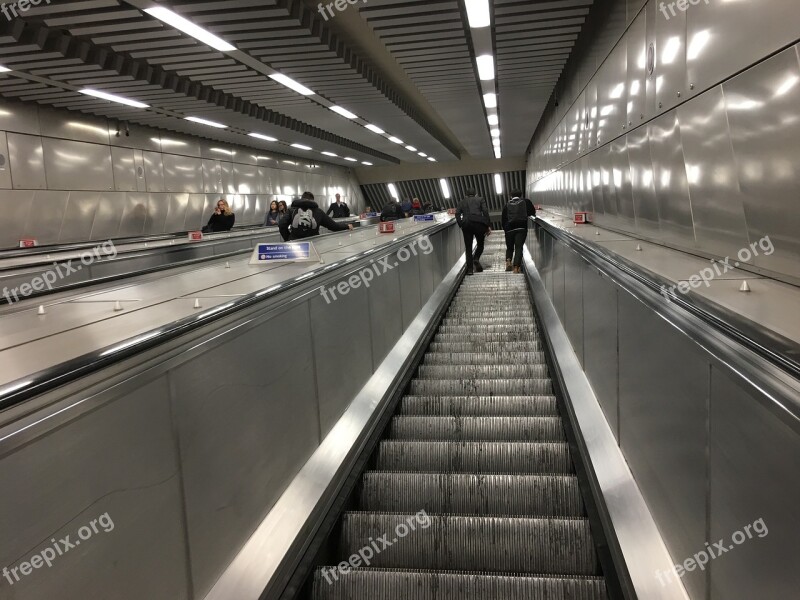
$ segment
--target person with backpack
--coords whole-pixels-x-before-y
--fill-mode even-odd
[[[396,200],[390,199],[384,206],[380,215],[380,221],[383,222],[399,220],[405,218],[405,215],[401,206]]]
[[[467,189],[465,198],[460,201],[455,217],[464,237],[467,270],[466,275],[471,275],[475,272],[481,273],[484,269],[479,260],[484,248],[485,237],[491,234],[490,218],[486,200],[479,196],[475,189]],[[477,247],[473,255],[473,239],[477,239]]]
[[[506,272],[512,271],[516,274],[521,273],[521,268],[523,248],[528,234],[528,221],[529,217],[535,216],[535,209],[531,200],[522,197],[522,191],[513,191],[511,199],[502,210],[501,222],[505,233],[506,247]]]
[[[332,231],[353,230],[353,224],[341,224],[336,222],[323,211],[314,200],[314,195],[306,191],[299,200],[295,200],[287,212],[281,219],[279,223],[279,231],[284,241],[293,241],[319,235],[320,225]]]

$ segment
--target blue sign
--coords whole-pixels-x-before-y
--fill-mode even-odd
[[[366,213],[365,214],[365,218],[373,218],[378,216],[378,213],[376,212],[368,212]]]
[[[294,243],[259,244],[257,249],[259,261],[277,261],[308,260],[311,258],[311,242],[296,242]]]
[[[414,215],[414,221],[417,222],[431,222],[435,220],[435,216],[432,214],[425,214],[421,215]]]

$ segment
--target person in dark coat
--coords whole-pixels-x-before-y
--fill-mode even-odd
[[[383,222],[399,220],[405,218],[405,214],[400,204],[395,200],[390,200],[383,208],[380,215],[380,221]]]
[[[276,226],[281,216],[279,210],[277,201],[271,201],[270,208],[266,215],[265,219],[264,226]]]
[[[350,212],[349,208],[346,203],[341,201],[341,195],[337,193],[335,196],[335,202],[331,204],[326,214],[335,218],[345,218],[350,216]]]
[[[233,227],[235,222],[235,216],[226,200],[220,199],[217,203],[216,208],[207,225],[203,228],[203,232],[207,233],[224,232],[230,231]]]
[[[488,207],[485,199],[478,195],[474,189],[468,189],[466,193],[466,197],[460,201],[455,215],[457,223],[461,229],[464,238],[466,262],[467,269],[466,274],[471,276],[475,272],[481,273],[484,269],[479,260],[484,248],[485,237],[491,234],[491,228]],[[477,246],[473,255],[473,240],[477,240]]]
[[[531,200],[524,198],[521,191],[513,191],[511,199],[502,210],[501,222],[505,233],[506,247],[506,272],[521,273],[521,268],[523,248],[528,234],[528,219],[535,215],[535,209]]]
[[[284,241],[292,241],[319,235],[320,225],[332,231],[343,231],[354,228],[352,224],[340,224],[335,221],[319,208],[312,193],[306,191],[299,200],[295,200],[286,214],[281,219],[279,223],[279,231]]]

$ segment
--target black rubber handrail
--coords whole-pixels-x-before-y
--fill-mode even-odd
[[[432,235],[454,225],[456,221],[450,220],[420,232],[379,247],[368,249],[351,257],[328,264],[321,268],[258,292],[254,292],[196,315],[192,315],[125,340],[105,348],[99,349],[9,383],[0,387],[0,411],[13,407],[53,389],[71,382],[186,334],[301,285],[307,285],[312,278],[345,267],[351,267],[355,262],[369,257],[376,253],[399,248],[420,237]]]
[[[535,222],[553,236],[563,242],[596,267],[601,269],[612,275],[615,269],[631,277],[647,288],[658,293],[662,298],[665,293],[669,295],[669,299],[662,300],[676,305],[698,318],[708,327],[721,333],[747,348],[794,378],[800,380],[800,363],[785,352],[773,349],[742,330],[742,324],[733,323],[719,316],[707,308],[683,296],[662,289],[663,281],[659,281],[627,263],[615,255],[601,251],[596,245],[589,243],[535,216]],[[780,341],[788,348],[796,346],[790,341],[781,337]]]

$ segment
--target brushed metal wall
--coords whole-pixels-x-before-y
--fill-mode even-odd
[[[800,429],[767,406],[797,398],[797,382],[781,396],[716,357],[686,329],[674,326],[650,307],[540,227],[528,236],[528,246],[549,295],[631,471],[676,565],[681,565],[708,546],[724,541],[726,552],[701,569],[694,565],[680,577],[691,600],[741,600],[795,597],[800,585],[796,532],[800,530],[800,480],[796,476],[800,454]],[[761,518],[769,533],[747,536],[743,530]],[[675,573],[652,573],[654,582],[678,577]]]
[[[364,208],[363,196],[353,173],[349,169],[279,155],[140,126],[130,127],[130,136],[118,135],[115,121],[19,102],[0,101],[0,247],[16,246],[20,238],[33,238],[44,244],[108,239],[200,229],[208,220],[219,197],[226,197],[236,214],[237,225],[261,224],[272,200],[290,200],[306,190],[313,192],[321,206],[327,206],[339,192],[355,211]]]
[[[528,163],[528,190],[539,202],[567,215],[576,210],[593,211],[597,224],[708,257],[731,256],[768,235],[776,250],[770,256],[760,253],[745,266],[793,282],[800,280],[800,214],[797,203],[800,192],[800,49],[800,5],[794,0],[704,0],[672,15],[668,3],[650,1],[638,12],[627,11],[628,24],[603,60],[596,60],[607,40],[597,40],[598,50],[566,75],[559,106],[550,105],[534,140]],[[752,27],[757,24],[759,35],[753,35]]]

